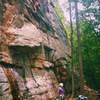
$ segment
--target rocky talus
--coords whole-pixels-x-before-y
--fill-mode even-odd
[[[66,32],[54,9],[54,5],[51,5],[50,0],[39,0],[40,2],[40,7],[37,8],[37,13],[34,13],[34,1],[30,0],[0,0],[0,100],[57,100],[58,96],[58,86],[59,82],[63,82],[64,84],[65,93],[71,93],[71,87],[72,89],[71,80],[71,69],[68,63],[68,59],[71,59],[70,52],[70,48]],[[74,73],[75,79],[75,89],[76,93],[79,88],[79,76],[77,72]]]

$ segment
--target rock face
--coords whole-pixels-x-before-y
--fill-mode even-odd
[[[58,98],[58,86],[59,82],[63,82],[64,84],[65,93],[70,93],[71,91],[71,70],[69,66],[68,67],[68,63],[67,59],[70,59],[70,47],[68,41],[66,32],[56,13],[54,9],[54,6],[50,5],[49,1],[45,0],[39,0],[40,2],[40,7],[37,8],[37,13],[34,13],[34,1],[30,0],[0,0],[0,100],[54,100]],[[75,73],[75,90],[79,90],[79,78],[78,74]]]

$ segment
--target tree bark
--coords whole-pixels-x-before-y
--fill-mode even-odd
[[[80,73],[80,91],[81,95],[84,95],[84,86],[83,73],[82,61],[81,54],[81,49],[80,36],[79,24],[78,13],[77,4],[77,0],[73,0],[75,1],[75,9],[76,21],[77,31],[78,45],[78,49],[79,59]]]
[[[71,32],[71,52],[72,62],[71,60],[72,64],[72,94],[71,98],[75,97],[74,96],[74,78],[73,65],[73,31],[72,20],[72,16],[71,12],[72,14],[71,7],[71,0],[69,0],[69,4],[70,12],[70,20]]]

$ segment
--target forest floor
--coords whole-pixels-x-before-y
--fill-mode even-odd
[[[85,93],[88,98],[88,100],[100,100],[100,91],[95,91],[97,90],[92,89],[85,85],[84,87]]]
[[[84,95],[88,97],[88,100],[100,100],[100,90],[99,92],[94,90],[95,89],[91,89],[85,85],[84,87],[85,93],[87,95]],[[73,99],[69,98],[65,98],[65,100],[75,100],[76,98]]]

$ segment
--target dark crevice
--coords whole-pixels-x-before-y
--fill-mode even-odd
[[[17,67],[18,68],[22,68],[22,66],[17,66],[17,64],[13,64],[7,63],[3,61],[0,61],[0,63],[3,67],[4,65],[4,68],[13,68]]]
[[[31,68],[30,67],[30,71],[32,76],[34,80],[38,86],[37,88],[40,86],[37,82],[33,75]],[[30,62],[30,63],[32,67],[31,60]],[[29,55],[28,56],[29,58]]]
[[[34,76],[33,75],[31,68],[30,67],[30,71],[33,78],[35,82],[38,86],[35,88],[38,88],[40,86],[37,82]]]
[[[12,76],[11,72],[9,68],[5,68],[7,69],[4,68],[4,70],[6,76],[9,82],[12,96],[13,96],[13,100],[23,100],[23,98],[21,94],[20,93],[20,89],[19,89],[17,81],[15,76]]]
[[[65,53],[69,58],[72,58],[69,54]]]

